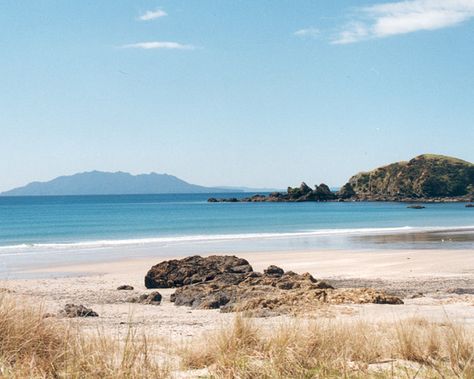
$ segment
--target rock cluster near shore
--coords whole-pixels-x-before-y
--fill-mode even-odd
[[[198,256],[192,256],[178,260],[171,260],[162,262],[152,267],[145,276],[145,286],[148,288],[172,288],[212,280],[217,276],[225,273],[236,274],[242,274],[254,271],[247,260],[232,256],[212,256],[205,258]]]
[[[310,188],[304,181],[300,186],[295,188],[289,187],[288,188],[286,193],[280,192],[273,192],[266,196],[257,194],[252,196],[239,199],[235,198],[223,199],[212,198],[208,199],[208,202],[294,202],[317,201],[333,201],[338,199],[338,195],[332,192],[327,185],[323,183],[318,186],[316,185],[314,189]]]
[[[134,287],[130,285],[121,285],[117,287],[117,291],[118,290],[124,291],[122,290],[129,291],[133,291],[134,289]]]
[[[400,298],[369,288],[346,288],[336,289],[325,282],[316,279],[308,273],[300,274],[284,270],[276,266],[269,266],[263,273],[255,272],[246,260],[233,256],[212,256],[205,258],[198,256],[194,256],[179,260],[166,261],[152,267],[145,278],[145,283],[148,288],[168,288],[177,287],[175,293],[171,295],[171,301],[178,305],[189,306],[195,309],[219,309],[223,312],[234,312],[247,311],[259,316],[275,315],[286,313],[303,313],[321,306],[323,304],[342,304],[346,303],[359,304],[366,303],[389,304],[404,304]],[[156,287],[149,287],[150,284]]]
[[[128,300],[129,302],[134,303],[138,303],[152,305],[159,305],[161,304],[162,296],[158,291],[155,291],[147,294],[143,294],[137,297],[133,297]]]
[[[281,202],[332,201],[386,201],[409,202],[417,201],[422,202],[469,202],[474,200],[474,164],[455,158],[439,155],[425,154],[414,158],[407,162],[399,162],[378,168],[372,171],[359,173],[351,177],[347,183],[337,192],[332,192],[327,185],[321,184],[311,188],[304,182],[297,188],[288,187],[287,192],[274,192],[266,196],[257,194],[253,196],[240,199],[234,198],[223,199],[213,198],[208,199],[209,202]]]
[[[59,313],[60,316],[71,318],[82,317],[98,317],[99,315],[94,311],[93,310],[82,305],[68,304],[66,304],[63,310],[62,309]]]

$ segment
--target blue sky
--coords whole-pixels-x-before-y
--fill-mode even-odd
[[[428,152],[452,155],[474,162],[474,0],[350,1],[253,1],[190,0],[176,1],[84,1],[8,0],[0,2],[0,89],[0,151],[1,191],[34,180],[47,180],[59,175],[91,170],[171,173],[196,184],[283,187],[305,180],[310,184],[325,182],[333,187],[344,183],[352,173]]]

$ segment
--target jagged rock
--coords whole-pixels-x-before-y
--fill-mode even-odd
[[[474,204],[469,203],[471,204],[466,204],[465,207],[470,208],[474,208]]]
[[[263,195],[255,194],[257,195],[254,195],[249,198],[248,199],[249,202],[260,202],[265,201],[266,197]]]
[[[273,197],[278,198],[282,197],[284,195],[280,192],[271,192],[269,195],[269,197]],[[256,195],[259,196],[263,196],[261,195]]]
[[[302,196],[303,197],[308,196],[312,193],[312,190],[306,183],[302,182],[300,186],[300,187],[293,188],[288,186],[286,199],[290,201],[301,201]]]
[[[302,182],[300,186],[301,187],[294,187],[296,188],[290,187],[287,188],[287,193],[291,196],[296,195],[294,196],[299,196],[303,195],[312,191],[312,189],[304,182]]]
[[[353,197],[356,194],[351,184],[349,183],[347,183],[341,187],[337,194],[338,198],[343,199],[349,199]]]
[[[271,293],[292,290],[319,290],[323,288],[332,288],[327,284],[316,280],[309,274],[299,275],[291,272],[280,275],[275,275],[275,272],[280,272],[278,267],[274,266],[270,266],[271,275],[252,272],[244,275],[225,274],[217,277],[211,281],[178,288],[175,293],[171,296],[171,301],[178,305],[185,305],[200,309],[210,309],[221,308],[225,311],[233,311],[239,309],[241,303],[250,301],[259,298],[267,297]]]
[[[409,205],[411,206],[407,206],[407,208],[412,209],[424,209],[425,207],[426,206],[418,205]]]
[[[221,202],[238,202],[245,201],[249,198],[239,199],[234,197],[232,198],[216,198],[212,197],[207,200],[207,201],[212,203]]]
[[[302,313],[318,307],[325,303],[334,304],[352,303],[357,304],[365,303],[388,304],[404,304],[400,298],[388,295],[383,292],[372,289],[335,289],[326,283],[317,280],[309,274],[298,275],[292,272],[287,272],[280,276],[266,275],[255,273],[246,274],[244,278],[240,277],[238,280],[230,281],[223,275],[211,281],[182,287],[177,289],[171,297],[171,301],[178,305],[189,306],[196,309],[219,309],[223,312],[231,312],[250,311],[257,315],[272,315],[288,313]]]
[[[200,256],[193,256],[178,260],[164,261],[152,267],[145,276],[145,286],[148,288],[171,288],[196,283],[203,282],[211,280],[224,273],[239,274],[244,274],[254,271],[245,259],[238,258],[234,256],[210,256],[204,258]]]
[[[319,186],[315,186],[314,196],[317,200],[322,201],[333,200],[337,197],[336,196],[330,189],[326,184],[322,183]]]
[[[404,304],[400,298],[369,288],[347,289],[335,289],[327,283],[316,279],[308,273],[302,274],[297,274],[291,271],[286,272],[277,266],[271,265],[262,273],[250,271],[244,272],[226,272],[219,274],[208,280],[203,280],[179,287],[169,299],[177,305],[188,306],[197,309],[219,309],[223,312],[250,311],[258,315],[268,315],[297,312],[302,312],[319,307],[322,303],[337,304],[347,303]]]
[[[147,294],[143,294],[138,297],[136,297],[129,299],[129,302],[136,303],[146,304],[151,305],[159,305],[161,304],[162,296],[157,290],[153,292]]]
[[[118,287],[117,286],[117,290],[134,290],[134,287],[130,285],[122,285]]]
[[[284,270],[274,265],[270,265],[267,269],[264,270],[264,275],[279,277],[280,277],[284,274]]]
[[[402,304],[401,299],[372,289],[335,289],[324,282],[317,280],[309,274],[300,275],[293,272],[285,272],[280,268],[272,265],[265,270],[263,274],[254,272],[246,260],[233,256],[213,256],[205,258],[196,256],[178,260],[165,261],[151,268],[146,277],[147,286],[179,287],[170,299],[177,305],[184,305],[202,309],[211,309],[220,308],[222,312],[245,311],[256,311],[266,313],[280,313],[297,312],[326,303],[336,304],[351,303]],[[143,295],[131,301],[149,304],[159,304],[161,300],[161,294],[157,293]]]
[[[80,317],[98,317],[99,315],[94,311],[93,310],[82,305],[68,304],[66,304],[64,309],[58,313],[62,316],[71,318]]]

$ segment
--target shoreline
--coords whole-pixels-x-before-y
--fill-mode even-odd
[[[235,255],[248,260],[256,271],[261,271],[271,264],[299,273],[308,272],[318,279],[327,281],[337,288],[358,287],[371,287],[402,297],[404,305],[370,304],[356,304],[324,305],[314,314],[299,316],[304,318],[337,319],[352,321],[382,322],[420,317],[436,322],[451,320],[474,326],[474,251],[470,250],[444,250],[341,251],[329,250],[270,252],[265,253],[257,252],[235,253],[230,250],[220,254]],[[5,288],[23,302],[41,304],[45,311],[55,314],[68,303],[81,304],[91,308],[101,316],[97,318],[74,319],[84,330],[95,331],[98,327],[110,334],[125,337],[131,324],[139,332],[155,337],[163,337],[175,340],[190,340],[215,329],[216,325],[228,325],[236,318],[234,313],[221,313],[217,310],[197,310],[184,306],[177,306],[169,300],[175,289],[156,289],[164,296],[160,305],[147,305],[128,302],[129,297],[152,293],[155,289],[145,289],[144,276],[151,266],[171,257],[157,256],[137,259],[112,259],[108,262],[96,263],[79,263],[28,271],[29,278],[0,280],[0,288]],[[256,319],[259,325],[267,328],[295,319],[291,314],[273,317]],[[117,291],[119,285],[130,285],[135,288],[131,291]]]
[[[440,254],[445,250],[462,252],[474,246],[474,226],[455,226],[454,227],[388,228],[370,228],[321,231],[311,232],[274,234],[263,236],[257,233],[244,235],[219,236],[201,236],[203,240],[194,237],[190,240],[171,240],[167,238],[166,242],[147,239],[140,242],[133,240],[112,241],[108,244],[94,242],[88,243],[35,246],[27,248],[14,248],[0,249],[0,279],[31,278],[34,274],[43,272],[42,277],[48,277],[53,270],[57,276],[67,276],[70,267],[90,264],[96,267],[122,261],[157,261],[193,255],[231,254],[252,257],[249,261],[255,260],[259,261],[266,256],[287,256],[286,264],[292,265],[299,254],[316,254],[319,261],[329,263],[325,259],[327,255],[344,256],[348,251],[361,257],[365,254],[372,257],[372,261],[377,262],[383,255],[385,262],[390,262],[390,256],[415,251],[420,256],[436,251]],[[346,273],[351,275],[352,266]],[[432,261],[427,261],[425,265],[430,265]],[[423,268],[418,273],[423,276]],[[268,264],[275,264],[268,259]]]
[[[129,246],[140,246],[157,244],[177,243],[236,241],[264,239],[268,240],[284,238],[310,237],[353,236],[369,237],[379,235],[427,234],[432,233],[439,233],[474,232],[474,225],[458,225],[454,226],[397,226],[375,227],[347,228],[324,228],[312,230],[300,231],[272,232],[240,233],[216,234],[197,234],[154,237],[147,237],[87,240],[66,242],[45,242],[23,243],[0,246],[0,253],[18,250],[29,249],[42,249],[93,248]]]

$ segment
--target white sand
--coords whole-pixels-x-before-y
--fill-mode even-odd
[[[323,251],[256,253],[238,253],[240,257],[247,259],[258,272],[272,264],[300,273],[309,272],[317,278],[332,279],[347,279],[353,286],[368,280],[380,280],[385,289],[407,288],[412,291],[420,289],[425,295],[416,299],[404,298],[405,305],[357,305],[325,306],[318,317],[335,317],[375,321],[379,320],[397,320],[412,316],[423,317],[438,321],[449,320],[474,324],[474,295],[459,295],[447,293],[446,289],[461,286],[474,287],[474,250],[414,250],[349,251],[327,250]],[[100,314],[99,319],[89,318],[76,321],[88,328],[100,327],[112,334],[125,334],[130,322],[150,335],[174,339],[188,338],[223,325],[233,319],[234,315],[221,313],[216,310],[192,310],[186,307],[177,307],[168,300],[174,289],[159,290],[165,298],[159,306],[126,303],[126,299],[149,291],[143,285],[144,275],[151,266],[161,260],[147,259],[118,261],[98,264],[86,264],[64,267],[56,267],[38,272],[30,271],[32,275],[49,273],[48,279],[22,279],[2,281],[0,287],[8,288],[36,304],[43,304],[47,311],[56,312],[67,303],[82,304],[92,308]],[[257,320],[264,325],[270,326],[289,316],[283,316]],[[129,284],[135,287],[135,291],[117,291],[116,287],[122,284]],[[54,272],[69,273],[66,277],[55,276]]]
[[[317,278],[356,278],[401,280],[414,277],[418,278],[427,277],[467,277],[474,278],[474,248],[470,250],[449,250],[445,249],[429,250],[378,250],[356,251],[334,250],[302,251],[253,252],[239,253],[238,256],[247,259],[256,271],[261,271],[271,264],[279,265],[286,270],[292,270],[296,272],[309,272]],[[103,263],[87,264],[79,264],[72,266],[52,267],[48,269],[27,271],[31,273],[58,272],[76,274],[112,274],[116,276],[124,275],[124,278],[137,276],[142,277],[152,265],[167,259],[178,259],[183,257],[162,257],[158,259],[151,258],[122,260]]]

